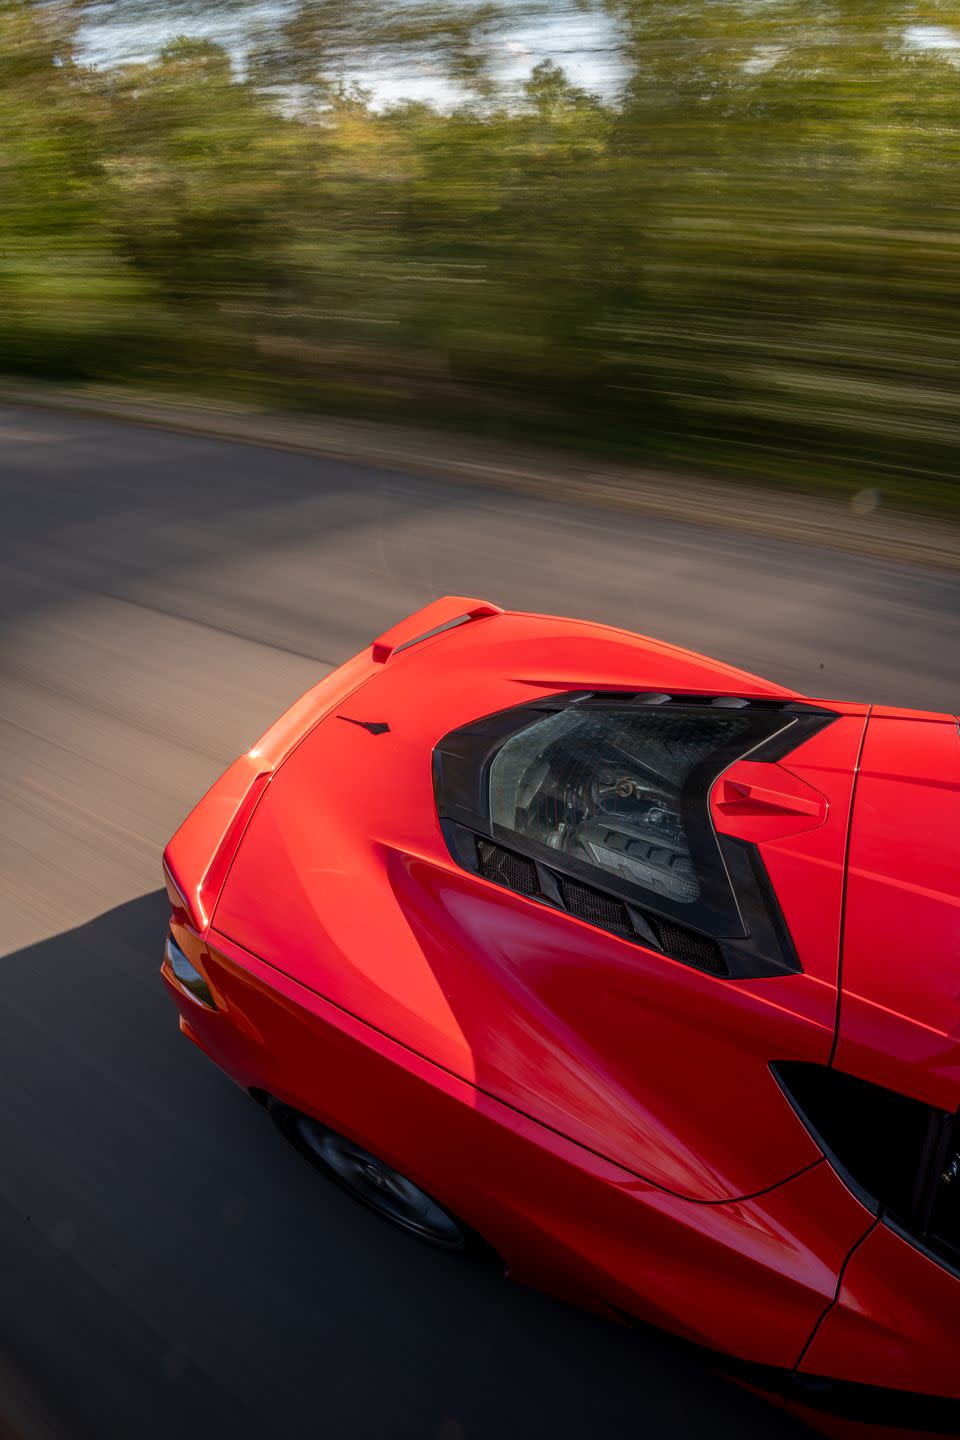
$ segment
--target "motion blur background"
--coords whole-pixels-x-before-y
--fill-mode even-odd
[[[4,1440],[372,1440],[562,1440],[631,1435],[787,1440],[800,1426],[670,1348],[419,1248],[310,1172],[252,1104],[181,1037],[158,976],[167,911],[159,880],[162,847],[204,790],[299,694],[389,626],[445,592],[482,596],[508,607],[583,615],[698,649],[811,693],[956,712],[960,557],[960,409],[960,5],[874,0],[582,0],[222,0],[0,0],[0,1216],[0,1437]]]
[[[39,379],[106,381],[289,409],[392,419],[596,451],[665,466],[843,493],[876,486],[892,504],[955,511],[960,345],[960,8],[946,0],[439,0],[240,0],[202,5],[158,0],[3,0],[0,4],[0,369]]]

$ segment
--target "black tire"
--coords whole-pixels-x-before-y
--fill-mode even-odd
[[[394,1225],[435,1248],[461,1253],[476,1250],[475,1237],[468,1227],[425,1191],[379,1158],[311,1117],[271,1098],[267,1106],[272,1119],[285,1137],[309,1163],[356,1200]]]

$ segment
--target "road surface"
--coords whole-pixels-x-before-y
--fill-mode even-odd
[[[0,1436],[85,1440],[247,1436],[477,1440],[489,1437],[784,1436],[801,1433],[774,1410],[708,1374],[657,1339],[640,1338],[418,1246],[351,1203],[302,1164],[253,1105],[182,1039],[157,976],[165,912],[158,885],[161,846],[208,783],[297,695],[398,618],[447,591],[609,621],[700,649],[822,695],[957,710],[957,578],[669,522],[575,508],[351,465],[9,406],[0,410],[0,878],[4,932],[0,946],[0,1083]]]

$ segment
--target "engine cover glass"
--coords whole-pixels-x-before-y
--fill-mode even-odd
[[[489,817],[498,830],[508,831],[647,890],[678,905],[690,905],[700,900],[701,889],[684,814],[683,797],[693,778],[717,751],[724,751],[749,735],[751,724],[744,716],[726,711],[692,713],[662,709],[592,708],[566,708],[515,734],[496,755],[489,772]]]

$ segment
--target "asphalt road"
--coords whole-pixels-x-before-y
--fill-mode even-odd
[[[572,508],[360,467],[43,412],[0,408],[0,1086],[0,1437],[143,1437],[417,1437],[423,1440],[483,1440],[496,1436],[784,1436],[801,1433],[778,1413],[705,1372],[658,1339],[640,1338],[420,1247],[336,1193],[287,1149],[260,1112],[181,1038],[157,976],[165,913],[158,885],[160,848],[202,790],[295,696],[393,621],[446,591],[607,620],[707,651],[822,695],[957,710],[958,579],[675,523]]]

